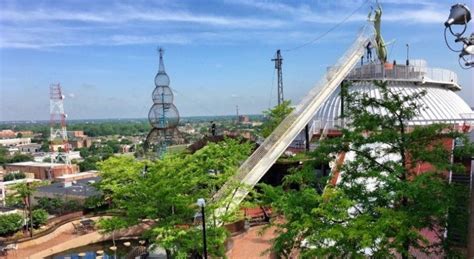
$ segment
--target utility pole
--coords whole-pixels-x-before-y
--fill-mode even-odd
[[[278,105],[282,104],[284,100],[283,94],[283,90],[282,71],[282,58],[280,49],[278,49],[276,53],[276,55],[274,59],[271,60],[275,62],[275,69],[277,70],[278,86]]]
[[[406,57],[407,55],[406,60],[406,66],[409,66],[409,45],[407,42],[406,47]]]
[[[239,107],[240,106],[236,105],[236,122],[238,125],[239,121]]]
[[[27,187],[27,199],[29,215],[30,229],[30,237],[33,237],[33,219],[32,212],[31,195],[31,183],[29,182],[28,181],[26,185]]]

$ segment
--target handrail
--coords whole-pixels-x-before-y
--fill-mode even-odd
[[[347,77],[348,80],[381,80],[385,79],[396,80],[404,80],[424,82],[431,82],[449,85],[453,89],[459,90],[461,89],[458,83],[458,77],[456,73],[446,69],[436,68],[432,68],[420,65],[399,65],[387,64],[384,66],[379,63],[371,63],[356,67],[353,71],[351,71]]]

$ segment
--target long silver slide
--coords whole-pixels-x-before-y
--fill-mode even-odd
[[[213,200],[218,201],[224,199],[229,199],[227,205],[220,208],[215,212],[218,216],[237,207],[249,192],[249,188],[253,188],[280,156],[281,156],[291,143],[310,121],[323,103],[341,83],[363,56],[366,44],[371,38],[364,27],[355,40],[352,45],[338,61],[335,66],[331,67],[321,80],[296,107],[293,112],[286,117],[272,133],[240,167],[234,177],[221,187],[221,189],[214,195]],[[240,183],[245,187],[236,187],[235,183]]]

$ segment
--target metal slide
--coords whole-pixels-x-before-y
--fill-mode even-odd
[[[262,144],[240,167],[234,177],[230,180],[217,192],[213,198],[216,201],[224,199],[231,199],[230,203],[225,207],[219,209],[215,212],[220,215],[237,207],[249,192],[249,188],[253,188],[274,163],[284,152],[291,143],[310,121],[323,103],[330,95],[341,83],[363,56],[366,44],[371,38],[364,27],[352,45],[331,69],[329,69],[322,79],[307,95],[296,107],[294,111],[285,118],[273,132]],[[246,187],[236,189],[234,185],[239,182]]]

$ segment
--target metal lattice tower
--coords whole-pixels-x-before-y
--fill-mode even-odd
[[[158,156],[162,157],[173,140],[177,135],[177,128],[179,121],[179,113],[176,107],[173,103],[174,96],[172,91],[169,86],[170,80],[165,70],[163,59],[164,50],[160,47],[159,52],[159,69],[157,74],[155,77],[155,88],[152,94],[152,98],[154,103],[150,110],[148,115],[149,121],[152,127],[151,131],[149,133],[145,142],[145,150],[147,150],[154,144],[157,148]]]
[[[51,84],[50,87],[50,141],[51,163],[62,163],[67,164],[70,172],[71,166],[71,162],[69,156],[70,147],[68,141],[66,123],[66,118],[67,116],[64,111],[64,107],[63,103],[64,97],[60,84]],[[51,178],[51,174],[47,177]]]
[[[274,59],[271,60],[275,62],[275,68],[277,71],[277,77],[278,83],[277,87],[278,93],[278,105],[279,105],[284,102],[283,89],[282,69],[282,64],[283,58],[282,58],[280,49],[278,49],[276,53],[276,55]]]

